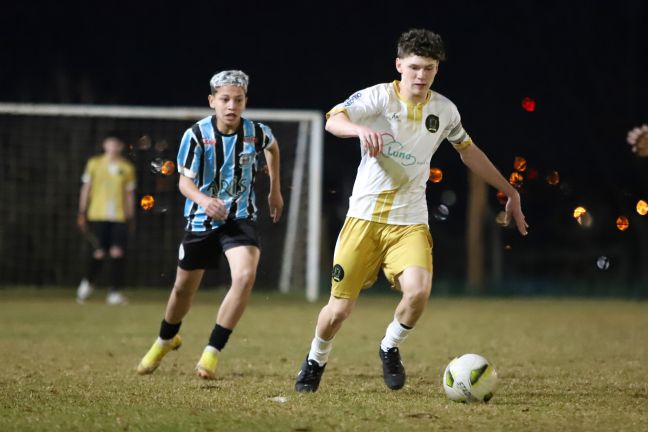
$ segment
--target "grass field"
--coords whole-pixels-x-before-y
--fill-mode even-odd
[[[648,302],[606,300],[433,299],[418,326],[401,348],[409,383],[398,393],[383,386],[377,348],[398,298],[394,296],[364,296],[339,334],[319,392],[305,395],[293,393],[294,377],[307,350],[320,304],[309,304],[298,298],[257,293],[222,355],[218,380],[206,383],[193,376],[193,368],[208,337],[222,292],[199,292],[193,308],[183,325],[184,346],[168,356],[154,375],[142,377],[135,374],[134,367],[156,337],[167,293],[159,291],[132,293],[130,306],[108,308],[99,298],[81,307],[72,300],[72,291],[40,290],[23,291],[0,289],[0,431],[46,430],[255,431],[332,431],[525,430],[613,431],[648,430]],[[500,388],[488,405],[465,405],[447,401],[440,383],[445,364],[455,355],[467,352],[481,353],[494,363],[500,375]]]

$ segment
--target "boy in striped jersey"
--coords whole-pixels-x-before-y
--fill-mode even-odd
[[[182,320],[187,313],[206,269],[214,267],[222,250],[230,266],[232,284],[220,306],[215,325],[196,368],[198,376],[205,379],[215,379],[219,355],[243,313],[255,280],[260,254],[256,223],[257,209],[255,199],[254,182],[257,171],[257,155],[263,151],[267,162],[270,180],[268,200],[272,222],[278,222],[281,216],[283,204],[279,181],[279,146],[269,127],[241,117],[247,101],[248,76],[240,70],[227,70],[214,75],[210,81],[209,106],[215,110],[214,115],[200,120],[184,133],[178,154],[177,164],[180,175],[179,187],[186,200],[184,211],[186,222],[186,232],[179,249],[176,278],[161,325],[158,338],[136,368],[139,374],[150,374],[158,367],[164,355],[180,346],[181,339],[178,333]]]
[[[462,160],[470,169],[508,196],[507,215],[513,218],[521,234],[526,235],[527,231],[518,193],[498,171],[484,154],[472,141],[462,126],[457,108],[450,100],[430,89],[445,53],[441,37],[427,30],[415,29],[400,35],[396,64],[401,80],[377,85],[359,91],[327,113],[326,130],[340,138],[358,138],[362,155],[350,201],[347,217],[336,244],[332,275],[332,292],[328,303],[320,312],[310,350],[303,363],[295,384],[295,391],[312,392],[317,390],[332,347],[333,338],[352,311],[361,290],[368,288],[374,283],[381,267],[392,286],[402,292],[402,298],[379,346],[384,381],[389,389],[398,390],[404,386],[406,377],[398,347],[412,330],[423,312],[431,292],[432,270],[432,240],[428,226],[428,215],[425,193],[431,157],[443,140],[447,139],[459,153]]]

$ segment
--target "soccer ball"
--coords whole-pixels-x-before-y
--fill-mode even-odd
[[[452,360],[445,369],[443,377],[443,387],[448,398],[457,402],[488,402],[493,396],[497,386],[498,377],[495,368],[482,356],[475,354],[465,354]]]

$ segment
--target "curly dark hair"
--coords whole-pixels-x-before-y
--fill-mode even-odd
[[[397,50],[397,56],[402,59],[410,55],[415,55],[432,58],[443,62],[446,58],[444,45],[440,35],[425,29],[411,29],[406,32],[402,33],[398,41]]]

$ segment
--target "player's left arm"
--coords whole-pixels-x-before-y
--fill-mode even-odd
[[[282,213],[284,204],[280,187],[280,155],[279,146],[277,141],[274,137],[272,143],[264,149],[264,153],[267,163],[270,180],[270,191],[268,196],[268,200],[270,211],[270,215],[274,223],[279,221]]]
[[[528,226],[521,208],[521,201],[520,196],[516,189],[506,180],[492,163],[482,150],[477,147],[474,143],[471,143],[458,151],[464,164],[480,177],[492,186],[506,194],[508,198],[506,205],[506,222],[510,221],[511,216],[514,220],[518,230],[523,235],[527,235],[527,230]]]

